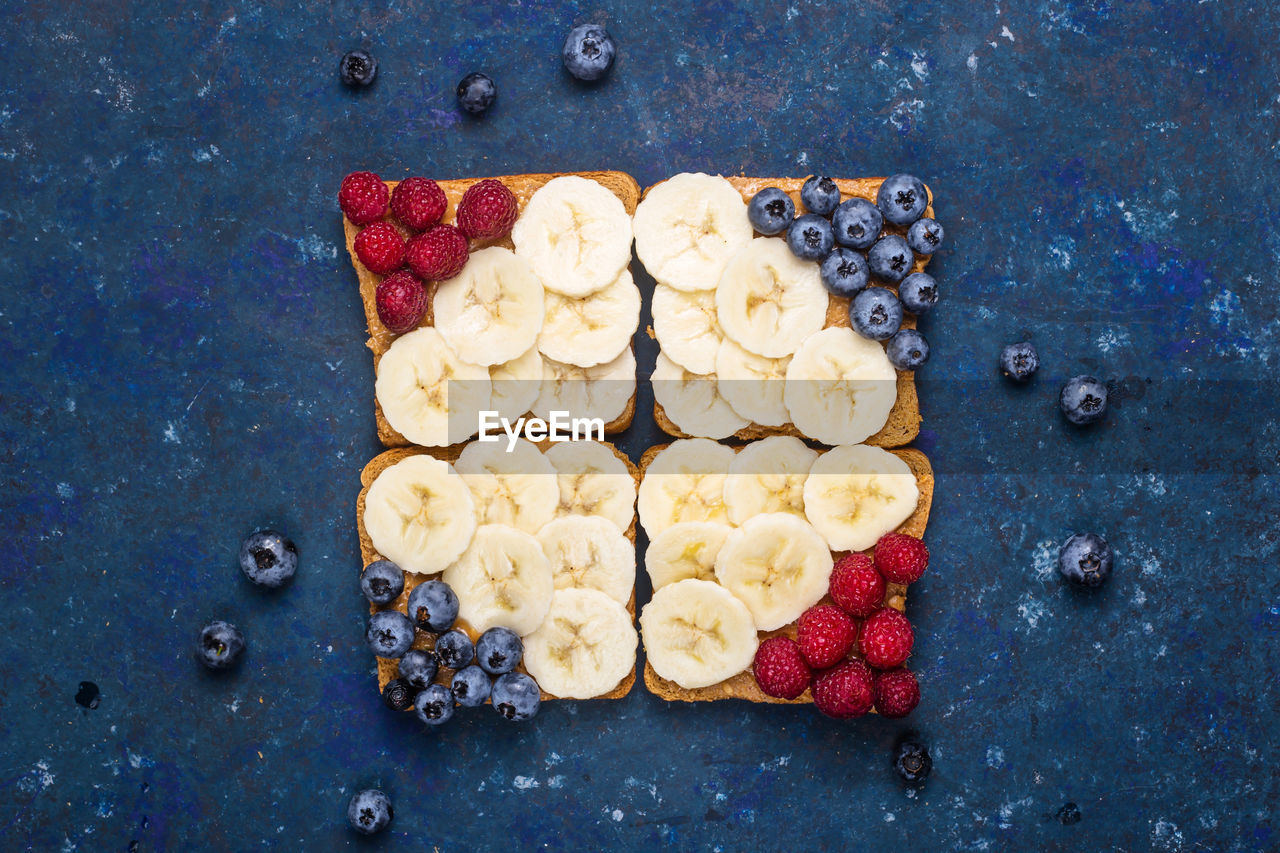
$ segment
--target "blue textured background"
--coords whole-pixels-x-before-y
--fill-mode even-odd
[[[447,850],[617,847],[1224,850],[1276,849],[1279,598],[1276,567],[1276,406],[1270,386],[1280,346],[1277,306],[1277,12],[1239,2],[1033,2],[712,3],[678,13],[653,13],[648,3],[300,4],[65,4],[7,1],[0,65],[0,508],[4,597],[0,598],[0,832],[7,846],[92,849],[349,845],[344,805],[355,788],[377,784],[394,796],[398,816],[381,845]],[[734,704],[671,707],[638,689],[623,702],[556,703],[524,727],[478,711],[433,734],[380,706],[363,632],[353,511],[359,469],[374,453],[371,361],[334,198],[341,176],[360,167],[394,178],[616,167],[647,184],[684,169],[767,175],[918,173],[932,184],[951,247],[934,262],[945,300],[923,325],[935,347],[923,393],[924,445],[940,474],[928,538],[935,564],[909,601],[925,701],[909,722],[932,747],[936,770],[920,793],[904,790],[888,766],[891,743],[909,725],[872,718],[841,725],[807,710]],[[303,553],[298,582],[274,596],[252,589],[233,566],[240,537],[266,523],[288,531]],[[1085,526],[1105,532],[1119,553],[1116,578],[1093,596],[1064,589],[1052,568],[1058,542]],[[1099,429],[1069,433],[1054,412],[1055,378],[1091,371],[1118,383],[1116,407]],[[563,74],[557,49],[569,25],[604,22],[621,49],[613,76],[593,89]],[[230,617],[249,634],[248,665],[231,678],[205,678],[189,657],[195,630],[209,617]],[[993,382],[998,347],[1028,332],[1039,345],[1045,369],[1030,390]],[[498,80],[499,105],[481,122],[456,112],[451,86],[474,68]],[[383,69],[369,92],[344,91],[334,71],[342,51],[364,44]],[[650,440],[645,400],[625,447],[637,455]],[[94,711],[72,701],[82,679],[103,689]],[[1064,801],[1078,802],[1084,820],[1065,826],[1053,817]]]

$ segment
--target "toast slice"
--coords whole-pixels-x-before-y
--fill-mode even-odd
[[[515,195],[521,212],[535,191],[555,177],[570,174],[596,181],[618,197],[629,214],[633,214],[641,196],[639,185],[630,175],[617,171],[597,171],[565,173],[536,173],[497,177]],[[373,353],[375,370],[382,356],[397,337],[382,324],[376,311],[376,288],[384,277],[371,272],[361,263],[354,250],[354,240],[360,229],[343,216],[343,224],[346,247],[357,275],[369,336],[366,345]],[[485,177],[437,181],[449,201],[442,222],[453,223],[457,204],[467,189]],[[375,417],[379,441],[386,447],[403,447],[413,444],[388,423],[375,396]],[[612,435],[623,431],[631,424],[635,411],[635,393],[621,415],[605,425],[605,433]],[[485,244],[513,248],[510,236]],[[429,326],[434,324],[433,311],[430,305],[421,325]],[[429,302],[433,301],[437,283],[432,281],[428,286]],[[386,181],[388,187],[393,190],[399,181]],[[400,228],[388,213],[387,219]]]
[[[700,702],[727,699],[741,699],[752,702],[780,704],[811,704],[813,699],[808,689],[793,701],[767,695],[759,687],[749,669],[715,685],[694,689],[684,688],[659,676],[646,659],[644,670],[644,683],[649,692],[669,701]],[[928,458],[914,447],[889,450],[907,464],[916,478],[920,495],[916,510],[897,528],[897,532],[919,537],[924,535],[930,511],[934,487],[934,477]],[[884,604],[901,612],[905,611],[907,586],[901,584],[887,583]],[[648,448],[641,458],[639,469],[641,480],[649,464],[667,444]],[[792,638],[796,637],[796,624],[792,623],[778,630],[759,632],[759,641],[775,636],[784,635]],[[832,602],[829,596],[824,596],[820,603],[828,604]],[[836,559],[849,552],[832,552]],[[733,449],[738,453],[744,445],[736,445]]]
[[[863,443],[888,448],[905,446],[917,437],[921,418],[913,372],[899,371],[897,377],[897,400],[883,428]],[[739,191],[745,203],[765,187],[778,187],[791,196],[798,210],[802,209],[800,202],[800,190],[806,178],[755,178],[728,176],[727,180]],[[842,201],[860,197],[873,202],[884,178],[834,179],[841,192]],[[748,441],[774,435],[789,435],[804,439],[809,438],[790,424],[772,428],[753,423],[735,433],[733,438]],[[835,326],[850,327],[848,312],[851,300],[830,295],[824,328]],[[670,435],[682,438],[693,437],[679,429],[668,417],[660,404],[654,401],[654,419],[660,429]],[[932,257],[924,256],[916,259],[912,272],[923,272]],[[905,235],[906,229],[886,222],[884,232]],[[915,317],[907,313],[901,326],[915,329]],[[931,202],[923,215],[933,217],[932,190],[926,187]],[[653,329],[648,327],[647,334],[656,339]],[[646,195],[653,187],[645,189]]]
[[[383,557],[375,549],[364,524],[364,512],[366,497],[370,486],[382,471],[409,456],[425,454],[452,463],[456,461],[465,444],[442,448],[403,447],[384,451],[368,463],[361,472],[361,488],[356,503],[357,526],[363,567]],[[391,609],[407,612],[408,597],[413,588],[428,577],[405,572],[405,589],[394,602],[386,606],[370,605],[370,613]],[[398,660],[377,657],[378,684],[380,693],[398,673]],[[627,695],[635,684],[636,676],[634,668],[613,690],[593,699],[618,699]],[[603,442],[625,464],[638,487],[641,475],[639,469],[614,444]],[[624,534],[635,547],[637,518],[633,511],[632,522]],[[414,648],[431,649],[434,645],[434,641],[420,634],[415,640]],[[636,599],[634,585],[627,608],[634,624],[636,616]],[[452,671],[442,667],[440,671],[445,682],[452,678]],[[543,691],[542,696],[543,702],[559,698]],[[540,450],[545,452],[550,443],[544,442],[538,445]],[[525,673],[523,662],[516,669]]]

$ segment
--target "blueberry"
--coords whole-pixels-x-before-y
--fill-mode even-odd
[[[402,593],[404,585],[404,572],[395,564],[387,560],[379,560],[372,563],[363,570],[360,580],[362,592],[372,604],[383,605],[391,603]]]
[[[908,783],[915,784],[923,782],[930,773],[932,766],[932,761],[926,746],[916,741],[907,739],[898,743],[895,749],[893,760],[894,767],[900,777]]]
[[[851,298],[867,286],[868,270],[864,257],[859,253],[843,247],[837,247],[823,259],[820,269],[822,283],[830,293],[840,297]]]
[[[298,552],[295,544],[282,534],[273,530],[261,530],[250,535],[242,542],[239,552],[239,564],[243,573],[255,584],[271,588],[281,588],[293,578],[298,564]]]
[[[928,204],[927,192],[923,183],[916,177],[905,174],[896,174],[886,179],[882,184],[877,194],[877,206],[887,221],[899,225],[908,225],[921,218]]]
[[[914,263],[914,254],[903,237],[890,234],[881,237],[868,252],[867,259],[869,269],[872,275],[886,282],[895,284],[903,279],[910,271]]]
[[[898,286],[898,295],[905,308],[912,313],[918,315],[926,313],[935,305],[938,299],[938,291],[935,279],[926,272],[908,274]]]
[[[1080,822],[1082,816],[1079,808],[1077,804],[1073,802],[1067,802],[1056,812],[1056,818],[1064,825],[1071,825]]]
[[[491,683],[490,676],[478,666],[470,665],[459,670],[454,674],[451,685],[452,696],[459,706],[474,707],[481,705],[489,698],[491,691]]]
[[[1037,352],[1030,340],[1005,346],[1000,353],[999,364],[1001,372],[1007,377],[1016,382],[1026,382],[1038,369],[1039,365]]]
[[[400,678],[418,690],[425,689],[434,681],[438,668],[438,663],[435,655],[432,651],[419,649],[410,649],[399,661],[398,670]]]
[[[840,203],[840,192],[834,181],[829,177],[815,175],[808,178],[801,187],[801,201],[807,212],[826,217],[830,216]]]
[[[849,312],[852,326],[861,336],[874,340],[885,340],[893,336],[899,329],[903,315],[902,304],[892,291],[879,287],[868,287],[856,295],[851,304]]]
[[[767,187],[754,195],[748,205],[748,218],[755,231],[766,236],[774,236],[783,232],[791,224],[795,214],[795,206],[790,196],[777,187]]]
[[[906,371],[913,371],[924,365],[928,360],[930,352],[928,342],[921,333],[913,329],[901,329],[890,338],[886,347],[886,354],[890,362],[896,369]]]
[[[341,81],[347,86],[356,87],[366,87],[372,84],[377,76],[378,64],[376,59],[366,51],[359,49],[348,52],[341,57],[339,68]]]
[[[1107,402],[1107,388],[1102,382],[1092,376],[1082,375],[1069,379],[1060,392],[1059,405],[1068,422],[1078,425],[1085,425],[1093,423],[1101,419],[1105,413]]]
[[[417,694],[414,701],[414,709],[417,716],[423,723],[432,726],[444,724],[450,720],[454,712],[454,699],[450,689],[441,684],[434,684]]]
[[[585,81],[595,81],[606,75],[610,69],[616,54],[616,46],[610,35],[603,27],[591,24],[574,27],[567,36],[562,48],[562,58],[564,66],[573,77]]]
[[[365,835],[372,835],[384,829],[391,821],[394,813],[390,798],[380,790],[368,789],[357,792],[350,801],[347,814],[349,822],[356,831]]]
[[[403,614],[397,611],[382,611],[372,615],[369,622],[366,638],[370,650],[377,656],[385,658],[399,658],[406,653],[412,645],[415,635],[413,623]]]
[[[437,633],[446,631],[453,626],[458,614],[459,604],[457,596],[448,584],[439,580],[427,580],[415,587],[410,593],[407,605],[407,612],[419,628]]]
[[[523,653],[523,645],[519,636],[506,627],[494,627],[484,632],[476,643],[476,654],[479,666],[486,672],[492,675],[499,675],[511,672],[519,662]]]
[[[875,205],[863,198],[854,198],[839,205],[832,217],[833,232],[836,242],[846,247],[865,250],[874,244],[881,232],[883,224],[883,215]]]
[[[389,681],[381,693],[385,705],[392,710],[399,711],[405,711],[413,707],[414,699],[418,691],[411,683],[401,677]]]
[[[475,657],[475,647],[467,634],[460,630],[454,629],[440,635],[436,642],[435,653],[441,667],[458,670],[472,663]]]
[[[512,672],[501,676],[494,681],[491,695],[493,707],[505,718],[514,721],[528,720],[537,714],[540,704],[540,690],[534,679],[524,673]]]
[[[1113,559],[1112,549],[1103,537],[1094,533],[1084,533],[1071,536],[1060,548],[1058,565],[1060,573],[1070,582],[1084,587],[1097,587],[1103,584],[1111,574]]]
[[[834,239],[830,223],[822,217],[815,214],[806,214],[795,219],[788,228],[786,235],[786,241],[793,254],[804,260],[819,261],[832,251]]]
[[[456,90],[457,98],[462,109],[468,113],[478,115],[487,111],[495,101],[497,93],[496,87],[492,79],[483,73],[473,72],[464,77],[459,83]]]
[[[907,238],[908,244],[917,255],[930,255],[934,253],[941,247],[945,234],[943,227],[932,218],[922,218],[911,225],[908,231]]]
[[[242,657],[246,644],[244,636],[236,626],[227,622],[218,620],[210,623],[203,628],[200,634],[196,649],[197,657],[208,669],[225,670],[234,667]]]

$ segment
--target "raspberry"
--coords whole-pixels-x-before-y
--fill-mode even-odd
[[[756,653],[753,665],[755,678],[762,691],[769,696],[786,699],[796,699],[810,685],[811,671],[794,640],[780,636],[768,639],[761,643]]]
[[[371,172],[354,172],[347,175],[342,181],[338,196],[340,208],[346,217],[355,225],[365,225],[380,219],[387,211],[389,191],[379,176]]]
[[[506,186],[494,179],[487,179],[472,185],[464,194],[457,207],[456,220],[458,226],[467,237],[480,240],[496,240],[509,234],[517,218],[518,208],[516,198]]]
[[[814,680],[812,691],[815,706],[821,713],[837,719],[846,719],[862,716],[869,712],[873,703],[873,676],[866,664],[857,660],[848,660],[822,673]]]
[[[354,248],[361,262],[372,272],[383,275],[391,273],[402,266],[405,256],[405,240],[390,222],[380,221],[363,228],[357,235],[354,241]]]
[[[391,194],[390,207],[394,216],[406,226],[416,231],[424,231],[440,222],[447,206],[447,196],[434,180],[421,177],[410,177],[398,183]]]
[[[833,605],[819,605],[810,608],[801,615],[798,625],[797,643],[802,654],[811,667],[821,669],[833,666],[847,655],[857,638],[857,628],[854,622],[844,611]]]
[[[830,578],[829,592],[835,603],[851,616],[863,618],[869,615],[883,604],[886,586],[884,578],[876,569],[870,557],[853,552],[841,558],[836,564]]]
[[[451,225],[438,225],[410,240],[406,253],[406,259],[413,272],[423,280],[436,281],[450,279],[459,274],[467,261],[468,253],[467,239],[459,229]]]
[[[880,715],[889,718],[899,718],[907,716],[918,705],[920,698],[920,691],[916,676],[904,667],[891,670],[876,673],[874,677],[873,691],[875,708]]]
[[[428,304],[426,286],[408,270],[401,270],[388,276],[376,287],[376,307],[380,321],[393,333],[402,334],[417,327],[425,314]]]
[[[864,621],[859,640],[860,650],[868,665],[878,669],[892,669],[901,666],[911,652],[914,639],[913,631],[906,617],[892,608],[882,607]]]
[[[913,583],[921,577],[928,565],[928,549],[920,539],[903,534],[891,533],[881,537],[874,549],[874,565],[889,582],[908,584]]]

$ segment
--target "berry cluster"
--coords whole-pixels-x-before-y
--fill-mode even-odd
[[[238,564],[245,577],[255,585],[273,590],[283,587],[292,581],[298,567],[299,556],[297,547],[287,536],[275,530],[263,529],[250,534],[241,544],[238,554]],[[204,625],[198,637],[195,650],[197,659],[207,668],[217,671],[234,669],[241,661],[247,645],[243,632],[235,625],[223,620],[216,620]]]

